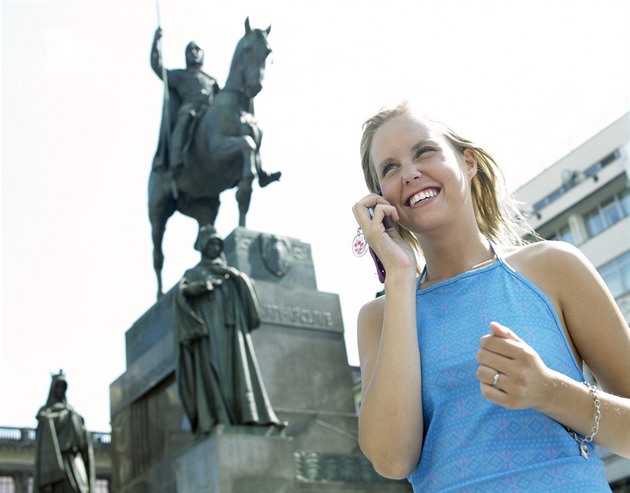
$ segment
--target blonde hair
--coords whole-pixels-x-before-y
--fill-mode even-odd
[[[471,192],[475,217],[479,229],[484,236],[493,243],[501,245],[521,245],[527,243],[524,236],[538,237],[526,221],[518,207],[518,203],[508,190],[503,173],[491,155],[473,142],[460,136],[444,124],[428,118],[422,118],[422,121],[440,132],[447,140],[456,152],[462,154],[465,149],[472,149],[477,161],[477,173],[473,178],[471,184]],[[395,107],[383,109],[364,123],[360,149],[363,173],[367,187],[371,192],[380,194],[379,182],[371,156],[371,148],[375,133],[385,123],[399,116],[410,116],[414,114],[408,102],[404,102]],[[402,238],[406,241],[422,256],[422,251],[418,240],[414,234],[397,224],[395,225]]]

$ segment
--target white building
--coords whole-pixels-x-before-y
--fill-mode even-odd
[[[567,241],[577,246],[595,266],[609,287],[627,322],[630,322],[630,175],[629,158],[630,150],[629,117],[627,113],[517,190],[515,194],[517,199],[523,203],[523,209],[529,216],[529,222],[542,238]],[[605,453],[607,477],[614,491],[627,491],[630,486],[630,461]]]

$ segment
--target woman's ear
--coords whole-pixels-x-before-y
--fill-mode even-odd
[[[464,161],[466,165],[467,173],[470,181],[477,173],[477,157],[474,149],[470,148],[465,148],[463,151]]]

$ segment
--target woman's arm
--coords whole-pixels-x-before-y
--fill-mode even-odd
[[[386,477],[397,479],[405,478],[415,467],[419,459],[422,447],[423,431],[420,360],[416,328],[415,303],[415,283],[398,279],[388,271],[385,289],[386,295],[364,306],[358,317],[358,344],[362,375],[362,401],[359,416],[359,440],[362,451],[369,458],[377,472]]]
[[[524,259],[518,261],[522,268],[518,269],[539,286],[555,305],[570,342],[587,365],[602,388],[598,392],[601,413],[598,432],[593,441],[624,457],[630,457],[630,334],[628,326],[605,284],[595,269],[578,249],[555,241],[528,247]],[[490,400],[511,409],[534,408],[584,436],[590,435],[594,426],[595,408],[594,397],[584,385],[560,373],[547,368],[536,352],[510,330],[497,324],[491,324],[492,334],[482,339],[478,359],[481,365],[478,372],[482,393]],[[502,372],[497,389],[489,385],[495,372],[491,368]]]
[[[416,282],[416,261],[412,250],[393,229],[385,229],[382,221],[385,213],[397,221],[397,212],[381,197],[371,195],[355,206],[354,213],[370,244],[378,255],[386,269],[385,296],[372,301],[362,308],[358,317],[358,345],[362,376],[362,400],[359,416],[359,441],[361,449],[379,474],[391,478],[400,479],[405,477],[416,467],[422,447],[423,430],[421,390],[420,360],[417,336],[415,296]],[[373,222],[369,217],[366,207],[376,207]]]
[[[630,330],[613,297],[598,272],[579,250],[569,245],[558,244],[549,256],[549,261],[558,266],[558,277],[556,281],[559,289],[562,312],[567,329],[579,353],[602,389],[599,393],[601,404],[601,415],[599,431],[594,441],[615,453],[630,458]],[[593,398],[584,386],[572,384],[560,387],[560,392],[554,394],[556,407],[562,398],[572,399],[582,412],[568,415],[565,425],[584,435],[589,435],[593,425]]]

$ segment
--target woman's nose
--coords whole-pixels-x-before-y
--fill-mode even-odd
[[[406,166],[402,175],[404,185],[407,185],[420,178],[422,174],[415,164]]]

